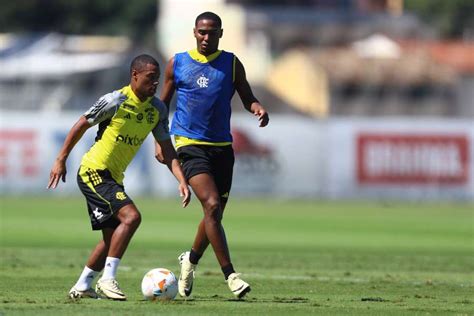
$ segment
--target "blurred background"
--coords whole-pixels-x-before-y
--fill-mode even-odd
[[[53,193],[45,189],[52,164],[72,124],[102,95],[128,84],[130,62],[137,54],[148,53],[156,57],[162,66],[176,53],[196,48],[192,31],[195,17],[203,11],[213,11],[222,17],[224,34],[219,48],[235,53],[243,63],[255,94],[270,113],[271,121],[268,127],[261,129],[254,117],[245,111],[237,95],[233,100],[233,131],[236,159],[233,194],[237,196],[266,196],[288,198],[445,200],[474,201],[474,0],[203,0],[199,1],[169,0],[83,0],[19,0],[1,5],[0,16],[0,188],[2,194],[80,194],[75,183],[75,174],[82,156],[92,144],[97,129],[91,128],[72,152],[68,161],[68,181]],[[128,192],[135,195],[176,196],[176,182],[167,169],[154,161],[152,141],[150,136],[126,173],[125,184]]]

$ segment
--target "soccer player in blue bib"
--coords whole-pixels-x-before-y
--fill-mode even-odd
[[[250,291],[250,285],[241,279],[239,274],[235,273],[231,260],[224,230],[221,221],[231,188],[234,160],[230,127],[231,111],[231,99],[236,89],[245,108],[258,118],[261,128],[269,123],[268,113],[254,96],[247,80],[243,65],[234,54],[218,49],[219,41],[223,34],[221,18],[212,12],[205,12],[196,17],[194,32],[197,48],[193,50],[176,54],[167,64],[161,98],[168,107],[175,91],[177,95],[177,106],[171,126],[171,133],[175,138],[175,144],[186,178],[203,207],[204,216],[199,225],[191,250],[183,253],[179,257],[181,271],[178,283],[180,296],[188,297],[191,293],[194,277],[194,272],[201,257],[209,244],[211,244],[231,291],[235,296],[240,298]],[[156,150],[159,158],[161,149],[157,143]]]

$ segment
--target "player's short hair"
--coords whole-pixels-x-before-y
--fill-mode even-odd
[[[151,64],[157,66],[159,69],[159,64],[154,57],[151,56],[146,54],[141,54],[143,55],[136,56],[132,61],[130,67],[130,72],[131,74],[133,70],[141,71],[145,68],[147,64]]]
[[[202,13],[197,16],[195,22],[195,26],[197,26],[198,22],[205,19],[208,20],[212,20],[217,23],[218,27],[221,28],[222,28],[222,22],[220,17],[216,14],[212,12],[207,11]]]

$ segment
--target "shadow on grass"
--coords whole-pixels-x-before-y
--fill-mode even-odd
[[[260,298],[248,297],[240,299],[236,298],[230,298],[218,295],[214,295],[209,297],[203,297],[197,296],[193,298],[184,300],[178,300],[173,302],[180,302],[185,303],[189,302],[212,301],[231,302],[244,303],[274,303],[301,304],[308,303],[311,301],[307,298],[301,297],[290,297],[286,298],[282,297],[274,297],[270,299],[264,299]]]

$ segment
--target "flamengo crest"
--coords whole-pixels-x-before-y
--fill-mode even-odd
[[[196,80],[198,81],[196,81],[198,85],[202,88],[207,88],[208,86],[209,78],[206,78],[203,74]]]

